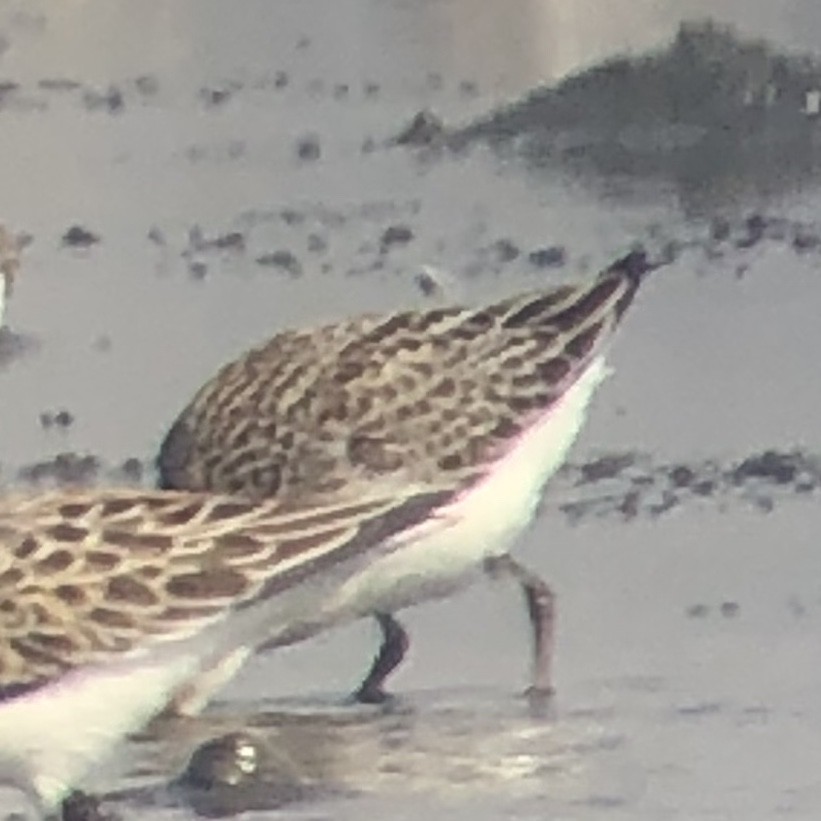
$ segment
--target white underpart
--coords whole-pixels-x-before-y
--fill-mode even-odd
[[[233,676],[247,657],[266,637],[270,629],[282,635],[290,624],[307,619],[305,606],[323,597],[316,585],[328,582],[317,579],[210,624],[187,638],[156,642],[138,653],[112,658],[71,673],[26,695],[0,702],[0,784],[10,784],[25,792],[43,813],[56,807],[64,796],[94,766],[107,763],[110,751],[129,734],[138,731],[177,697],[183,700],[181,712],[199,712],[213,693]]]
[[[403,546],[373,562],[343,585],[332,601],[323,603],[325,612],[333,612],[335,619],[360,616],[375,612],[390,612],[429,599],[447,595],[480,575],[485,559],[506,554],[532,520],[542,496],[544,485],[561,465],[582,426],[591,397],[608,372],[603,357],[597,357],[557,404],[522,434],[505,456],[501,458],[483,480],[436,513],[432,519],[402,536]]]
[[[0,704],[0,781],[18,786],[44,811],[54,808],[68,790],[94,764],[105,763],[107,752],[126,735],[140,728],[164,705],[169,693],[195,670],[195,660],[188,654],[174,658],[163,651],[156,657],[150,654],[138,659],[127,659],[73,673],[49,686]]]

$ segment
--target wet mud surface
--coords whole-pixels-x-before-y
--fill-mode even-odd
[[[553,478],[539,520],[516,555],[550,580],[559,599],[557,697],[545,715],[532,715],[521,696],[529,650],[519,591],[497,584],[403,615],[413,641],[410,658],[390,683],[397,700],[384,709],[352,707],[345,701],[377,647],[371,624],[356,624],[252,661],[202,719],[158,724],[126,746],[121,767],[95,774],[87,786],[102,791],[104,808],[127,818],[247,817],[544,819],[815,818],[820,804],[821,556],[817,548],[821,447],[817,353],[821,346],[821,227],[818,184],[821,15],[814,3],[797,2],[790,17],[763,5],[683,3],[675,15],[641,3],[616,4],[606,32],[580,3],[577,17],[558,15],[556,3],[521,0],[503,14],[454,2],[409,4],[363,0],[243,5],[200,0],[162,11],[120,2],[0,4],[0,169],[7,184],[2,221],[29,237],[0,338],[0,484],[4,492],[70,485],[152,484],[155,451],[174,416],[220,364],[280,329],[376,310],[492,297],[590,273],[636,244],[665,260],[630,314],[609,358],[615,372],[603,386],[569,463]],[[210,738],[226,740],[198,761],[191,753]]]

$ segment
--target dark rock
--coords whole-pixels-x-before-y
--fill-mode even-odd
[[[256,741],[246,734],[237,732],[210,740],[198,748],[191,757],[181,780],[188,785],[202,789],[211,789],[217,786],[237,786],[258,776],[259,755]]]
[[[696,474],[692,469],[684,465],[678,465],[669,471],[669,478],[671,482],[675,487],[682,488],[689,486],[694,481]]]
[[[727,240],[729,238],[731,231],[731,226],[730,221],[722,217],[716,217],[711,221],[710,228],[710,236],[713,241],[720,242]]]
[[[22,467],[18,472],[18,478],[25,483],[36,484],[46,481],[53,482],[60,486],[87,485],[95,482],[99,474],[100,468],[99,460],[90,454],[82,456],[75,453],[62,453],[50,460],[39,462]]]
[[[289,85],[290,78],[287,72],[283,71],[279,71],[275,73],[273,84],[276,89],[283,89]]]
[[[287,225],[302,225],[305,221],[305,214],[293,208],[283,208],[279,213],[279,218]]]
[[[165,246],[167,243],[165,235],[160,228],[156,226],[152,226],[147,233],[147,237],[150,241],[159,246]]]
[[[306,242],[308,251],[314,253],[323,253],[328,249],[328,241],[318,234],[312,233],[308,235]]]
[[[566,261],[566,252],[563,246],[550,246],[541,249],[537,249],[528,253],[528,259],[531,264],[538,268],[547,268],[562,267]]]
[[[204,280],[208,272],[208,267],[206,263],[198,260],[194,260],[189,263],[188,267],[189,275],[194,279],[198,281]]]
[[[725,618],[734,618],[739,614],[740,606],[737,602],[729,601],[725,601],[720,606],[720,613]]]
[[[398,224],[387,227],[380,238],[380,246],[383,253],[395,246],[402,246],[407,244],[414,238],[414,234],[412,230],[409,226],[402,224]]]
[[[73,424],[74,420],[73,413],[64,409],[55,413],[53,418],[55,427],[68,428]]]
[[[803,228],[798,228],[793,236],[792,243],[793,248],[800,253],[814,251],[821,245],[821,237],[816,233]]]
[[[630,454],[613,454],[604,456],[581,465],[581,483],[591,483],[613,478],[632,465],[636,459]]]
[[[290,802],[306,799],[312,790],[303,784],[300,775],[289,761],[275,758],[265,746],[248,733],[233,732],[204,743],[192,756],[185,771],[172,786],[172,790],[182,793],[199,817],[234,817],[245,812],[260,810],[272,811]]]
[[[621,502],[618,507],[619,512],[628,520],[636,517],[639,513],[641,496],[639,492],[634,489],[625,494]]]
[[[441,297],[444,293],[441,283],[437,280],[429,270],[422,270],[416,274],[414,280],[423,296],[428,297]]]
[[[518,258],[521,253],[520,249],[509,239],[504,238],[496,241],[492,246],[492,250],[497,259],[501,263],[508,263]]]
[[[320,158],[321,154],[321,147],[319,137],[315,135],[309,135],[298,139],[296,146],[296,154],[301,161],[307,162],[314,161]]]
[[[709,479],[694,482],[691,486],[691,489],[694,494],[705,497],[710,496],[716,491],[716,481]]]
[[[199,225],[194,225],[188,231],[188,247],[182,254],[187,257],[195,253],[200,253],[212,250],[241,252],[245,252],[245,238],[242,232],[233,231],[211,237],[205,236]]]
[[[157,78],[151,75],[142,75],[134,79],[134,85],[138,92],[145,96],[155,96],[159,91],[160,86]]]
[[[261,255],[255,261],[261,266],[278,268],[287,272],[295,277],[302,274],[302,267],[298,259],[292,252],[285,250],[281,250]]]
[[[709,608],[703,604],[694,604],[687,608],[686,615],[691,618],[703,618],[707,616],[709,612]]]
[[[217,107],[228,101],[235,90],[230,87],[221,87],[219,88],[201,88],[199,94],[200,98],[207,107]]]
[[[110,86],[106,91],[98,91],[90,89],[85,91],[83,98],[84,105],[89,110],[97,110],[104,109],[112,114],[119,114],[124,110],[125,104],[124,96],[121,90],[115,86]]]
[[[735,246],[740,249],[748,249],[756,245],[764,238],[767,225],[767,220],[761,215],[756,213],[749,216],[745,221],[746,235],[738,239]]]
[[[231,250],[241,252],[245,251],[245,237],[241,232],[235,231],[219,235],[208,243],[213,247],[220,250]]]
[[[427,146],[440,140],[445,132],[444,123],[434,114],[427,110],[422,110],[416,114],[412,121],[391,141],[393,144],[405,146]]]
[[[289,226],[294,226],[303,224],[305,221],[305,216],[302,212],[289,208],[283,208],[280,213],[280,217],[285,224]]]
[[[127,480],[135,483],[139,483],[143,480],[144,468],[142,461],[136,457],[128,457],[120,466],[120,472]]]
[[[78,225],[74,225],[65,232],[62,238],[62,244],[66,246],[80,248],[86,248],[91,246],[100,242],[100,237],[84,227]]]
[[[758,455],[750,456],[738,465],[732,472],[732,477],[736,484],[740,484],[749,479],[761,479],[768,480],[776,484],[788,484],[794,482],[800,467],[800,459],[796,454],[784,453],[768,450]]]

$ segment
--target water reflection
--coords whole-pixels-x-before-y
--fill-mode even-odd
[[[175,788],[171,794],[173,802],[184,801],[200,814],[213,815],[278,806],[291,801],[303,801],[331,795],[414,794],[437,795],[450,800],[475,799],[478,793],[504,795],[507,800],[542,797],[557,806],[586,800],[591,793],[611,790],[614,802],[626,786],[602,781],[603,763],[623,756],[621,737],[605,731],[595,713],[567,716],[558,722],[532,718],[518,701],[455,693],[450,697],[422,699],[418,705],[407,703],[385,712],[368,708],[308,707],[206,717],[161,725],[134,745],[144,761],[137,771],[142,779],[181,770],[192,749],[208,739],[229,734],[255,740],[260,768],[253,781],[208,789]],[[131,792],[129,801],[143,803],[148,792]]]
[[[566,79],[557,86],[540,88],[516,104],[498,110],[451,135],[449,144],[457,149],[476,141],[489,141],[524,159],[531,167],[553,173],[558,169],[587,180],[604,195],[613,187],[624,197],[619,179],[635,190],[648,181],[674,188],[686,213],[697,216],[733,203],[777,197],[818,177],[821,170],[821,125],[818,114],[821,91],[821,61],[801,56],[789,56],[766,43],[744,39],[731,28],[707,21],[682,25],[667,47],[634,57],[608,61]]]
[[[126,0],[73,0],[62,3],[10,3],[0,12],[0,23],[15,47],[5,56],[5,64],[26,73],[73,72],[85,80],[116,80],[146,71],[223,72],[254,66],[261,72],[309,65],[316,74],[331,73],[338,81],[378,76],[380,80],[467,82],[465,89],[513,95],[544,81],[553,82],[616,54],[643,51],[664,42],[683,20],[709,17],[740,26],[747,36],[767,37],[788,48],[817,50],[821,28],[821,6],[813,0],[793,0],[788,4],[727,0],[719,5],[701,0],[612,0],[603,16],[600,0],[509,0],[504,3],[479,3],[473,0],[309,0],[296,4],[271,3],[266,0],[248,0],[241,8],[225,0],[186,0],[171,4],[135,4]]]

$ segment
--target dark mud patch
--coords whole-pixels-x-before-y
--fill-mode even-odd
[[[16,333],[8,327],[0,327],[0,369],[7,368],[17,361],[37,352],[41,346],[39,339],[33,336]]]
[[[115,465],[107,465],[98,455],[68,451],[57,454],[50,458],[25,464],[15,470],[11,477],[6,470],[0,471],[1,484],[32,489],[67,488],[105,486],[142,485],[153,470],[153,465],[135,456],[129,457]],[[54,424],[53,415],[49,421]]]
[[[661,463],[649,456],[633,452],[605,454],[586,462],[565,464],[551,484],[547,496],[547,506],[556,505],[575,524],[594,518],[612,517],[624,520],[639,518],[657,518],[683,506],[711,504],[725,510],[740,503],[765,513],[771,512],[781,502],[793,497],[814,497],[821,485],[821,456],[799,450],[780,451],[769,449],[729,463],[712,460],[689,462]],[[565,501],[555,502],[561,496]]]
[[[256,259],[256,263],[261,266],[278,269],[287,273],[294,277],[300,276],[303,271],[302,265],[297,257],[293,252],[285,250],[280,250],[260,255]]]
[[[657,518],[682,507],[712,505],[727,511],[740,504],[767,514],[790,498],[815,498],[821,487],[821,455],[796,450],[782,451],[769,449],[738,460],[724,462],[710,459],[693,462],[661,462],[648,455],[636,452],[600,454],[584,462],[567,463],[550,482],[545,500],[546,509],[560,511],[573,523],[611,517],[622,520]],[[151,486],[155,475],[153,459],[132,456],[116,464],[109,464],[95,454],[63,452],[49,459],[36,461],[19,467],[10,476],[7,470],[0,474],[3,484],[27,488],[84,487],[112,485]]]
[[[79,249],[86,249],[101,242],[101,237],[97,234],[89,229],[81,225],[73,225],[65,231],[62,237],[62,246]]]
[[[447,132],[443,121],[432,112],[425,109],[416,114],[410,122],[394,137],[388,140],[388,145],[411,146],[417,147],[426,146],[444,145]]]
[[[516,156],[537,173],[540,169],[568,171],[600,188],[615,180],[629,180],[631,185],[646,179],[674,185],[687,211],[700,214],[720,203],[742,202],[752,195],[774,197],[821,179],[821,61],[811,56],[783,54],[764,42],[745,40],[730,28],[709,21],[683,24],[667,48],[644,56],[615,58],[568,78],[556,86],[540,86],[526,96],[460,128],[447,128],[430,112],[421,112],[387,144],[460,152],[480,144],[490,145],[506,157]]]

